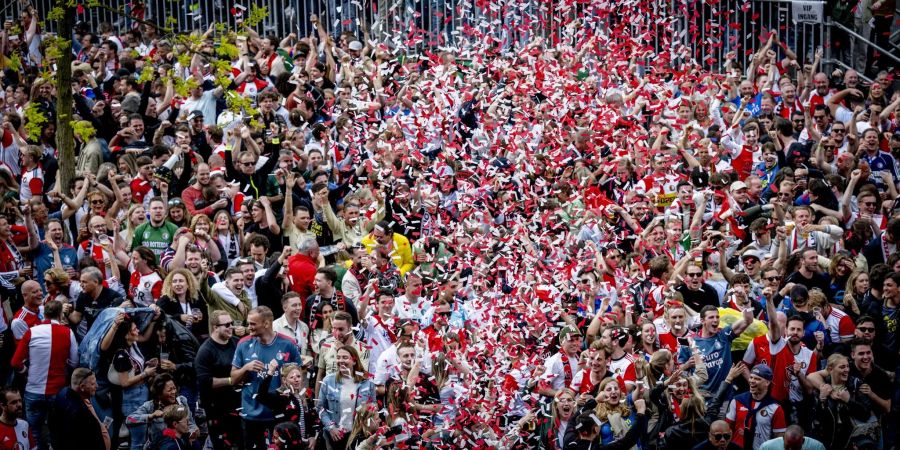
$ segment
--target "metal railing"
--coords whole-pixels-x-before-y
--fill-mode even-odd
[[[538,35],[552,43],[574,44],[589,34],[601,33],[614,28],[624,32],[626,38],[644,41],[657,55],[663,52],[684,53],[708,69],[719,70],[728,51],[735,51],[739,66],[746,68],[752,53],[762,45],[763,31],[775,31],[783,43],[795,51],[801,62],[810,61],[817,48],[824,48],[826,61],[832,59],[828,42],[832,25],[872,45],[867,39],[839,25],[824,22],[794,22],[795,8],[812,5],[826,14],[825,1],[753,0],[723,0],[716,2],[685,0],[666,0],[626,2],[633,6],[623,6],[618,2],[571,0],[195,0],[191,1],[149,0],[135,10],[136,0],[104,0],[104,4],[114,9],[134,13],[151,22],[172,24],[176,31],[204,30],[213,22],[235,27],[239,2],[249,9],[253,4],[268,8],[268,17],[255,27],[258,33],[284,36],[292,32],[303,38],[315,32],[308,18],[315,13],[333,36],[347,30],[359,35],[361,23],[369,24],[371,38],[391,46],[421,49],[458,46],[472,40],[488,41],[500,49],[516,48]],[[98,8],[88,8],[77,18],[95,29],[105,21],[121,31],[136,25],[127,16]],[[56,0],[33,0],[39,14],[45,14]],[[12,1],[7,4],[6,15],[19,14],[20,2]]]
[[[893,53],[875,44],[842,24],[833,21],[830,25],[842,31],[848,35],[857,39],[863,40],[869,46],[891,59],[900,64],[900,57]],[[851,62],[853,59],[853,48],[851,46]]]

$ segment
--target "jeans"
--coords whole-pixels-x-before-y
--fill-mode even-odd
[[[123,397],[121,410],[122,414],[126,417],[137,409],[149,399],[149,390],[145,384],[141,383],[130,388],[123,390]],[[143,450],[146,442],[147,424],[129,424],[128,428],[130,436],[131,450]]]
[[[24,398],[26,418],[30,429],[39,450],[44,450],[48,448],[47,442],[47,436],[43,436],[43,428],[46,421],[49,410],[55,396],[25,392]]]

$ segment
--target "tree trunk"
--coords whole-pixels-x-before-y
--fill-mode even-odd
[[[56,4],[64,9],[65,13],[59,23],[58,36],[68,40],[69,45],[62,49],[62,54],[57,63],[56,88],[57,121],[56,136],[59,166],[59,191],[67,195],[71,195],[68,191],[69,184],[75,176],[75,140],[71,123],[74,115],[74,102],[71,84],[72,80],[72,73],[71,66],[73,58],[71,42],[76,12],[74,7],[66,7],[67,1],[63,0],[57,0]]]

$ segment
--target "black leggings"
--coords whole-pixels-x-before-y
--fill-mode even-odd
[[[271,437],[275,423],[274,421],[256,421],[243,419],[243,441],[245,450],[267,450]]]

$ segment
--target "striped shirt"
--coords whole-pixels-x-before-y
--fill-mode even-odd
[[[16,368],[23,368],[28,361],[28,370],[27,383],[25,388],[26,392],[42,395],[55,395],[66,385],[67,367],[74,367],[78,364],[77,344],[74,334],[70,329],[56,321],[50,323],[38,325],[27,330],[18,345],[12,360],[12,366]]]

